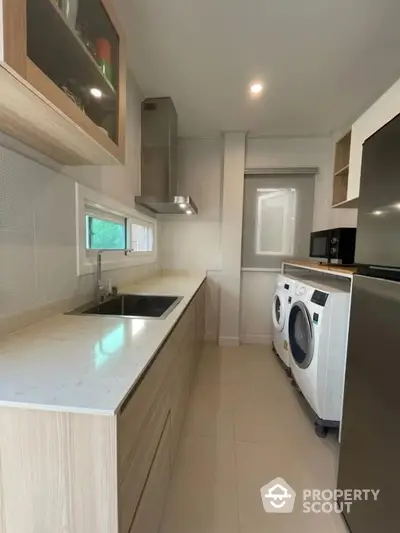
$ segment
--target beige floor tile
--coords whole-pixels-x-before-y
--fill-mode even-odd
[[[235,440],[249,442],[256,442],[270,443],[275,446],[282,442],[292,441],[299,437],[298,433],[300,432],[302,436],[305,431],[304,425],[300,419],[301,412],[291,407],[291,415],[287,416],[287,405],[283,404],[277,399],[272,399],[262,404],[250,405],[243,404],[235,407],[233,416],[234,420],[234,424]]]
[[[238,369],[240,362],[240,354],[236,348],[232,352],[222,348],[211,345],[207,345],[203,353],[203,356],[200,362],[196,378],[198,382],[206,381],[207,383],[211,379],[215,379],[222,383],[235,383],[239,377]]]
[[[184,434],[195,436],[214,438],[229,438],[233,441],[233,396],[231,383],[214,374],[210,374],[209,380],[202,378],[196,379],[190,399],[184,426]]]
[[[183,434],[185,435],[212,438],[223,438],[233,440],[234,436],[233,415],[232,408],[216,406],[212,401],[206,401],[202,402],[196,395],[190,399],[188,412],[187,412],[183,429]]]
[[[202,402],[206,402],[218,409],[226,407],[232,407],[233,405],[235,386],[232,382],[224,378],[224,375],[210,372],[207,375],[201,367],[201,373],[197,375],[194,383],[191,396]]]
[[[238,478],[239,518],[241,533],[248,533],[300,533],[331,533],[335,532],[346,533],[345,527],[335,514],[306,514],[302,512],[302,501],[300,496],[305,488],[317,488],[315,477],[303,460],[301,450],[295,455],[290,455],[287,447],[273,450],[263,444],[239,442],[235,444]],[[265,513],[261,501],[260,488],[277,477],[283,477],[293,488],[298,493],[294,513],[282,515]]]
[[[177,462],[172,479],[164,514],[161,533],[239,533],[236,479],[234,446],[233,441],[221,439],[209,439],[194,437],[185,437],[181,442]]]
[[[240,371],[240,376],[235,393],[235,403],[238,405],[257,405],[268,402],[277,398],[284,400],[290,399],[293,394],[293,391],[287,376],[283,368],[272,351],[267,348],[262,353],[258,352],[258,356],[253,360],[250,354],[241,358]],[[246,346],[245,354],[248,349]]]
[[[299,504],[292,515],[275,515],[265,513],[261,503],[260,488],[275,477],[284,477],[299,493],[305,488],[335,488],[338,447],[335,433],[321,440],[314,434],[312,414],[306,402],[292,387],[276,357],[267,346],[243,346],[235,348],[222,348],[207,346],[200,362],[194,385],[166,506],[161,533],[347,533],[340,515],[304,514]]]

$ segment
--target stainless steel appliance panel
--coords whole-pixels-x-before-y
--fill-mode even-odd
[[[400,267],[400,114],[377,132],[364,143],[358,211],[358,226],[355,259],[356,263],[371,265],[393,267]]]
[[[344,513],[352,533],[398,533],[400,529],[400,516],[398,508],[398,500],[400,477],[400,463],[399,459],[400,441],[400,405],[399,386],[400,364],[400,283],[370,277],[354,276],[350,323],[350,329],[344,400],[344,411],[338,477],[338,489],[381,489],[377,502],[370,501],[357,501],[352,504],[350,513]]]

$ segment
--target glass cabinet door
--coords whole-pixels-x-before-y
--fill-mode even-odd
[[[103,134],[111,139],[115,144],[119,145],[119,93],[120,85],[119,72],[120,42],[118,33],[113,25],[102,0],[27,0],[27,54],[29,59],[77,106],[87,115]]]

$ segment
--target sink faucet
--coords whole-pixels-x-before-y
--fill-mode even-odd
[[[102,283],[102,254],[105,252],[124,252],[126,256],[129,253],[133,251],[132,249],[101,249],[97,251],[97,262],[96,285],[96,300],[101,303],[108,294],[109,294],[106,288]]]

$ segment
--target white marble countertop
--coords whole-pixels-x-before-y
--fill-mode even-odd
[[[114,414],[139,378],[205,278],[205,274],[185,276],[158,276],[121,289],[125,293],[141,293],[183,296],[182,300],[164,320],[93,316],[58,315],[27,327],[5,337],[0,343],[0,407],[5,406],[79,413]]]

